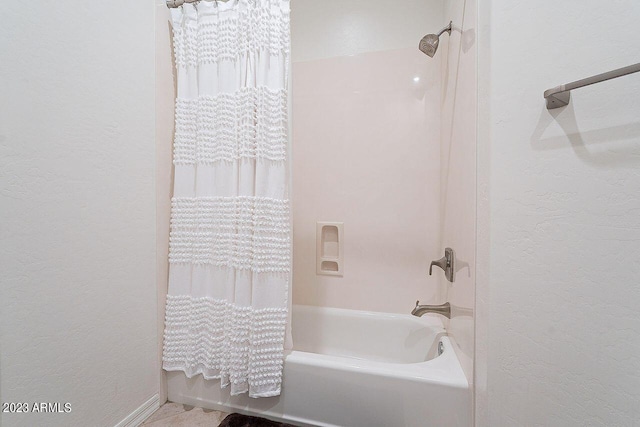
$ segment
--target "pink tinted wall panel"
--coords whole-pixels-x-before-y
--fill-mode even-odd
[[[294,303],[345,308],[408,313],[418,298],[426,302],[439,301],[444,295],[444,288],[427,275],[429,260],[440,258],[440,110],[440,61],[431,60],[414,48],[382,51],[293,63],[293,139]],[[315,275],[316,221],[344,221],[344,277]]]

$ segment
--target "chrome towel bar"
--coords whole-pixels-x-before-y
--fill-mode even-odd
[[[586,78],[562,85],[549,89],[544,92],[544,97],[546,100],[547,109],[553,109],[562,107],[568,105],[570,100],[570,91],[579,88],[604,81],[616,78],[633,73],[640,72],[640,63],[639,63],[617,69],[607,72]]]

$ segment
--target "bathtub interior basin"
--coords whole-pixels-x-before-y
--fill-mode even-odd
[[[303,352],[389,363],[418,363],[430,360],[438,355],[439,338],[447,333],[438,318],[428,317],[417,317],[398,314],[327,308],[320,310],[314,306],[294,305],[292,312],[292,326],[294,350]]]

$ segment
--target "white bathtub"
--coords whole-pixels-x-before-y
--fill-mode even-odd
[[[467,427],[471,426],[471,395],[467,381],[439,319],[428,315],[422,318],[405,315],[302,306],[293,306],[294,350],[286,358],[281,396],[272,398],[254,399],[243,396],[230,396],[227,388],[220,390],[219,381],[204,381],[201,376],[189,379],[180,372],[167,372],[169,397],[171,401],[214,409],[248,413],[299,425],[354,427],[428,427],[432,426]],[[438,357],[438,346],[444,351]]]

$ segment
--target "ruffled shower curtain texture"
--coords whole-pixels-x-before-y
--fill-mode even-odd
[[[232,395],[248,392],[250,397],[266,397],[280,394],[285,349],[291,345],[289,310],[290,301],[291,241],[290,205],[288,197],[288,110],[289,2],[281,0],[200,1],[197,6],[187,4],[171,11],[177,80],[176,123],[174,146],[175,177],[172,204],[169,261],[170,266],[164,337],[163,368],[168,371],[184,371],[188,378],[201,373],[206,379],[220,379],[222,387],[229,386]]]

